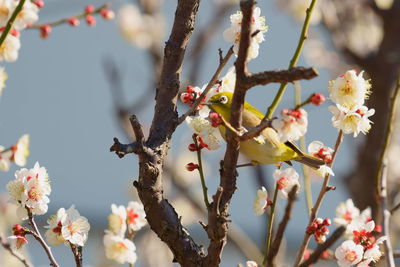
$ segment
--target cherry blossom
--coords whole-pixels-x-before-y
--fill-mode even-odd
[[[356,207],[355,207],[353,202],[352,199],[349,199],[345,202],[340,203],[336,209],[336,216],[333,221],[338,225],[348,225],[356,218],[360,215],[360,210]]]
[[[335,256],[337,260],[338,265],[341,267],[349,267],[358,263],[362,260],[364,251],[363,246],[359,245],[355,243],[351,240],[347,240],[342,243],[335,251]]]
[[[127,218],[127,213],[126,208],[122,205],[118,206],[114,204],[111,205],[112,212],[108,217],[109,226],[109,230],[116,235],[123,236],[124,236],[125,233],[127,228],[126,222]]]
[[[21,45],[19,37],[14,36],[10,34],[9,34],[4,41],[0,47],[0,62],[3,61],[12,62],[16,61],[18,57],[18,53],[21,46]]]
[[[62,226],[61,231],[63,237],[72,244],[80,246],[83,246],[86,241],[88,237],[88,233],[90,229],[90,225],[87,219],[79,214],[79,212],[75,209],[73,205],[66,211],[66,213],[61,222]]]
[[[66,212],[64,208],[60,208],[57,212],[56,214],[51,215],[49,219],[47,221],[48,225],[44,227],[48,229],[45,233],[45,236],[49,244],[54,245],[59,245],[65,242],[66,241],[63,236],[62,233],[62,222],[65,216],[66,216]]]

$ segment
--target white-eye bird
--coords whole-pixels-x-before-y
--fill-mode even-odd
[[[275,129],[268,127],[260,133],[265,142],[261,142],[253,138],[240,143],[240,151],[251,160],[253,164],[278,164],[281,162],[286,162],[291,165],[290,161],[294,160],[316,169],[325,164],[324,161],[311,155],[304,153],[293,143],[288,141],[284,143],[280,141],[279,137]],[[233,97],[233,93],[229,92],[222,92],[214,95],[209,99],[207,105],[214,111],[220,114],[226,121],[230,121],[230,111]],[[242,117],[242,126],[247,130],[257,126],[265,115],[247,102],[245,102]],[[222,124],[218,126],[222,136],[226,141],[225,133],[227,128]]]

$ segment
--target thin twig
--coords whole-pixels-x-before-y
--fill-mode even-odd
[[[51,249],[46,243],[40,233],[34,220],[34,218],[30,209],[28,208],[26,208],[26,209],[28,213],[29,224],[32,228],[34,230],[30,230],[29,233],[30,234],[38,241],[45,251],[45,252],[47,255],[50,262],[50,265],[54,267],[59,267],[59,265],[56,261],[51,251]]]
[[[393,251],[391,242],[390,237],[391,237],[389,232],[390,230],[390,220],[391,214],[388,209],[387,192],[387,161],[384,159],[382,163],[382,176],[380,179],[381,184],[380,185],[380,207],[382,214],[383,221],[382,228],[382,235],[388,237],[383,243],[384,248],[386,257],[385,256],[386,262],[388,267],[395,267],[395,264],[393,256]]]
[[[318,212],[326,193],[331,190],[329,186],[328,185],[330,177],[330,176],[331,175],[327,174],[324,179],[321,189],[316,202],[313,207],[311,211],[310,218],[308,225],[311,224],[316,217]],[[294,266],[297,267],[301,262],[303,258],[304,252],[306,249],[308,245],[311,235],[305,231],[304,237],[301,245],[298,252],[296,260]],[[338,135],[332,156],[332,161],[327,166],[332,167],[338,151],[343,139],[343,132],[340,130]]]
[[[269,215],[268,230],[266,240],[266,244],[265,253],[263,261],[263,266],[266,266],[268,258],[268,256],[270,252],[270,247],[272,236],[272,232],[275,214],[275,211],[277,203],[277,197],[279,189],[278,184],[275,184],[275,188],[274,193],[273,200],[271,208],[270,217]]]
[[[289,69],[295,67],[299,58],[305,41],[307,37],[307,34],[311,16],[315,5],[317,1],[318,0],[312,0],[306,12],[306,16],[303,25],[299,40],[294,54],[291,60],[289,65]],[[270,119],[275,111],[283,96],[286,89],[288,83],[282,83],[273,101],[269,107],[268,106],[267,112],[265,116],[268,119]]]
[[[205,181],[204,171],[203,168],[201,152],[201,148],[200,148],[198,143],[197,138],[194,134],[193,136],[193,140],[197,149],[197,153],[198,163],[199,166],[198,169],[200,177],[200,179],[202,187],[204,201],[206,208],[208,208],[210,204],[208,198],[208,190]]]
[[[89,15],[93,15],[98,14],[104,9],[110,8],[110,3],[106,3],[97,8],[92,12],[90,13],[85,12],[66,18],[60,19],[56,21],[39,24],[34,24],[26,28],[29,29],[39,29],[46,25],[53,27],[59,26],[64,24],[68,24],[68,19],[71,18],[82,19]]]
[[[10,254],[18,260],[26,267],[33,267],[32,263],[31,263],[21,255],[17,253],[13,250],[8,242],[6,242],[2,236],[1,234],[0,236],[0,243],[3,248],[8,251],[9,251]]]
[[[267,264],[266,266],[274,266],[273,263],[274,259],[278,253],[283,237],[286,227],[288,223],[291,218],[291,215],[294,203],[296,199],[297,189],[298,191],[298,187],[297,185],[293,187],[288,195],[288,200],[284,215],[280,223],[275,236],[271,247],[268,253]]]
[[[311,254],[309,258],[299,265],[299,267],[307,267],[316,262],[319,260],[322,253],[332,246],[344,233],[346,229],[346,227],[342,226],[338,228],[337,228],[329,238],[323,243],[318,246],[315,251]]]
[[[24,4],[26,0],[20,0],[17,6],[13,12],[4,29],[0,37],[0,47],[1,47],[5,40],[8,34],[12,28],[14,22],[20,12],[22,11],[23,7]]]
[[[70,242],[68,242],[70,246],[72,252],[74,256],[75,264],[76,262],[76,267],[82,267],[82,258],[81,247],[75,245]]]
[[[181,116],[180,116],[178,120],[178,124],[181,124],[188,116],[192,115],[203,100],[204,98],[211,89],[214,86],[218,79],[222,71],[228,62],[230,58],[233,54],[233,46],[232,45],[225,56],[222,61],[220,59],[220,62],[217,68],[217,69],[211,79],[202,93],[196,100],[188,111]]]
[[[381,187],[381,182],[380,180],[382,176],[383,161],[387,153],[388,147],[390,142],[393,129],[394,120],[396,112],[396,104],[400,89],[400,74],[399,74],[397,79],[396,86],[394,90],[393,94],[390,100],[390,108],[388,122],[385,131],[384,141],[379,160],[378,170],[375,177],[376,177],[375,182],[376,180],[376,191],[377,195],[380,195],[381,190],[380,185]]]

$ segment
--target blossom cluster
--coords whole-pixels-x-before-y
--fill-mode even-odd
[[[25,134],[25,135],[21,136],[17,142],[18,143],[14,145],[7,149],[2,146],[0,146],[0,171],[8,171],[10,168],[12,162],[19,166],[25,166],[27,158],[29,155],[29,135]]]
[[[258,7],[254,7],[253,14],[251,20],[251,24],[250,29],[252,33],[256,33],[254,36],[252,35],[248,51],[247,60],[253,59],[257,57],[259,53],[259,44],[265,40],[264,33],[267,32],[268,28],[265,23],[265,17],[261,16],[261,9]],[[227,41],[235,43],[233,49],[236,56],[238,53],[240,40],[243,15],[241,11],[238,12],[230,16],[231,25],[230,28],[226,29],[223,34],[224,37]]]
[[[362,212],[356,207],[351,199],[349,199],[344,203],[340,203],[336,210],[336,217],[333,221],[338,225],[346,226],[346,240],[336,249],[335,256],[340,267],[349,267],[355,265],[359,267],[369,266],[370,262],[378,262],[382,255],[379,247],[388,237],[383,236],[376,238],[380,233],[381,229],[371,218],[371,210],[368,208]]]
[[[363,72],[358,74],[353,70],[349,70],[344,74],[331,81],[328,90],[330,94],[329,98],[337,105],[328,107],[333,114],[332,122],[334,127],[343,131],[344,134],[348,134],[352,133],[355,138],[360,132],[365,134],[370,130],[372,122],[368,118],[375,113],[375,109],[368,109],[364,104],[366,99],[370,93],[371,86],[368,80],[363,79]]]
[[[104,236],[103,241],[105,249],[105,254],[108,259],[114,260],[120,264],[127,263],[134,264],[137,258],[135,245],[131,240],[137,231],[138,231],[147,224],[143,205],[135,201],[129,202],[127,207],[122,205],[118,206],[114,204],[111,205],[112,212],[108,218],[109,224]]]
[[[313,235],[316,242],[319,243],[323,243],[326,241],[326,237],[329,233],[329,229],[328,228],[331,224],[331,220],[328,218],[323,219],[321,218],[315,218],[307,228],[306,231],[308,234]]]
[[[276,119],[272,121],[272,125],[274,129],[278,132],[279,137],[282,142],[291,141],[295,141],[299,139],[304,136],[307,131],[308,121],[308,114],[302,107],[297,109],[282,109],[280,116]]]

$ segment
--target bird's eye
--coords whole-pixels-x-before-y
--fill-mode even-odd
[[[219,98],[219,102],[222,104],[226,104],[228,102],[228,98],[226,96],[222,96]]]

